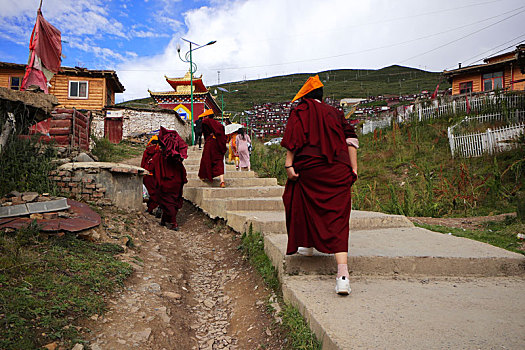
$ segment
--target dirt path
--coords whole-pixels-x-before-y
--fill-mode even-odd
[[[122,291],[108,298],[109,310],[103,315],[96,315],[84,324],[85,337],[90,343],[91,349],[251,349],[283,349],[283,337],[274,321],[274,316],[267,312],[268,301],[274,294],[266,289],[261,278],[243,258],[238,248],[240,241],[238,235],[220,222],[214,222],[187,201],[178,215],[180,230],[176,232],[159,225],[159,219],[145,213],[126,213],[108,209],[104,213],[104,224],[98,228],[100,237],[117,238],[131,246],[121,257],[134,267],[135,271]],[[127,235],[133,239],[128,241]]]

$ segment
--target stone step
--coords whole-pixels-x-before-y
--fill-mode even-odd
[[[194,202],[194,204],[198,206],[209,215],[214,218],[217,217],[227,219],[227,212],[230,211],[256,210],[261,211],[283,211],[284,209],[283,203],[281,197],[265,197],[261,198],[246,198],[206,199],[201,200],[200,203]]]
[[[226,188],[235,187],[273,186],[277,186],[277,180],[274,178],[231,178],[226,180]],[[195,178],[190,178],[185,186],[192,187],[219,187],[219,179],[215,178],[212,182],[205,182]]]
[[[464,238],[447,235],[415,227],[351,231],[350,235],[348,265],[351,275],[379,275],[394,276],[398,275],[417,276],[480,276],[484,277],[497,276],[525,276],[525,256],[480,242]],[[333,255],[324,254],[316,251],[313,257],[306,257],[298,254],[286,255],[287,236],[280,234],[265,235],[265,250],[280,274],[336,274],[336,267]]]
[[[333,276],[304,275],[300,276],[286,276],[282,283],[283,297],[301,312],[323,345],[323,350],[351,349],[525,349],[524,327],[525,300],[522,296],[525,289],[525,279],[509,277],[475,279],[469,278],[392,278],[350,277],[352,292],[348,297],[341,297],[334,293],[335,281]]]
[[[225,187],[227,188],[204,187],[190,187],[184,186],[184,198],[195,203],[200,203],[202,199],[215,198],[251,198],[274,197],[281,197],[285,188],[281,186],[265,186],[253,187],[233,188]]]
[[[200,165],[198,164],[188,164],[184,163],[186,171],[193,171],[198,172],[199,170]],[[230,164],[226,164],[225,167],[225,171],[227,172],[231,172],[238,171],[235,167],[235,166]]]
[[[286,227],[284,211],[277,212],[273,211],[259,211],[249,210],[247,211],[239,211],[229,212],[227,216],[228,224],[235,230],[241,233],[247,231],[251,223],[254,232],[259,232],[263,234],[274,233],[286,233]],[[350,229],[352,231],[357,230],[383,228],[396,227],[411,227],[415,226],[405,217],[400,215],[392,215],[374,212],[351,210]]]
[[[256,174],[252,171],[226,171],[224,175],[226,183],[228,179],[237,178],[254,178]],[[193,178],[197,179],[198,177],[198,172],[196,171],[187,171],[187,175],[188,179]]]

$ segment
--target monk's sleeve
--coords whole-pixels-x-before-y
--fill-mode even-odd
[[[281,143],[281,146],[293,152],[301,148],[306,142],[306,137],[304,129],[296,110],[293,110],[290,114]]]
[[[348,146],[352,146],[356,148],[359,148],[359,143],[357,134],[355,131],[355,127],[347,120],[346,120],[343,115],[342,120],[343,129],[344,133],[346,142]]]

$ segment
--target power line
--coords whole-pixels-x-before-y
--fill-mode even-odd
[[[415,55],[404,60],[399,63],[403,63],[426,54],[432,52],[449,45],[456,42],[464,39],[471,36],[500,23],[508,19],[518,15],[521,13],[525,12],[525,10],[523,10],[504,18],[501,20],[487,26],[456,39],[439,46],[425,52]],[[525,6],[521,6],[523,7],[517,8],[519,9],[525,7]]]
[[[488,53],[500,46],[505,45],[521,37],[525,36],[525,34],[524,34],[517,37],[488,50],[482,53],[469,58],[463,61],[468,61],[472,59],[483,55],[483,56]],[[516,46],[525,41],[525,40],[521,40],[521,41],[515,43],[498,51],[492,53],[488,56],[493,56],[499,53],[509,49]],[[466,66],[470,65],[484,58],[481,58],[474,61],[472,61],[464,65]],[[449,68],[445,69],[448,70]]]

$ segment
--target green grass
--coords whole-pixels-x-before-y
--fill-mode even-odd
[[[422,227],[432,231],[439,232],[447,234],[451,234],[455,236],[468,238],[493,245],[504,249],[525,255],[525,244],[517,238],[517,234],[520,233],[525,234],[525,223],[519,221],[515,218],[507,217],[505,221],[501,222],[493,221],[487,222],[478,230],[470,230],[436,225],[416,224],[416,226]]]
[[[282,293],[280,283],[277,276],[277,272],[264,251],[264,237],[258,232],[254,233],[251,224],[249,230],[242,235],[240,248],[248,260],[256,269],[261,275],[268,287],[274,291],[282,304]],[[283,320],[282,327],[287,336],[288,342],[287,347],[290,349],[298,349],[313,350],[321,349],[321,344],[308,326],[308,324],[296,308],[287,303],[280,314]]]
[[[96,146],[92,149],[92,153],[102,162],[118,162],[133,157],[138,156],[142,154],[144,150],[144,145],[140,144],[135,144],[127,141],[123,141],[118,144],[114,144],[110,142],[107,138],[99,138],[92,136]]]
[[[96,244],[80,240],[70,233],[61,238],[49,237],[40,233],[38,227],[34,224],[27,228],[10,233],[0,231],[0,349],[35,349],[56,340],[69,347],[75,342],[81,342],[75,322],[90,315],[103,313],[105,309],[104,297],[119,287],[132,271],[128,264],[118,261],[114,255],[122,252],[122,247],[112,244]]]
[[[378,70],[344,69],[319,72],[320,78],[325,85],[324,91],[326,96],[335,99],[354,97],[366,98],[369,96],[414,94],[419,93],[423,90],[433,91],[439,81],[440,73],[393,65]],[[238,90],[237,92],[224,94],[224,110],[239,112],[252,108],[254,104],[260,104],[270,102],[287,102],[292,99],[308,77],[317,73],[305,73],[280,76],[240,82],[235,82],[219,85],[230,91]],[[119,105],[139,106],[151,106],[153,99],[149,97],[120,103]],[[450,88],[450,84],[446,81],[440,83],[440,89]],[[214,91],[216,86],[210,86],[210,91]]]

